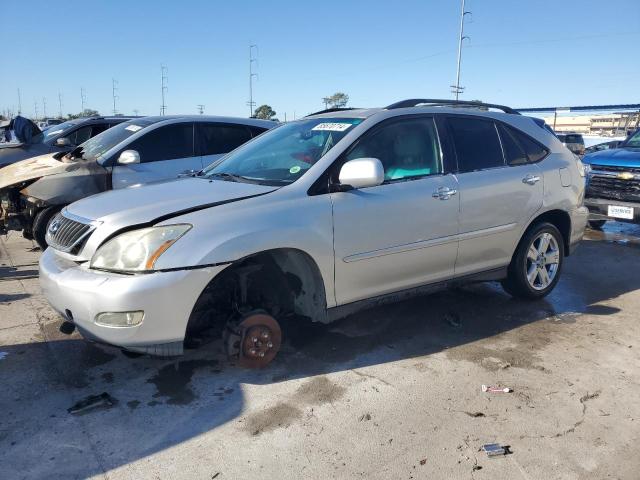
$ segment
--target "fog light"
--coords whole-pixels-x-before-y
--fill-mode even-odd
[[[144,311],[133,311],[131,312],[107,312],[99,313],[95,318],[95,324],[110,327],[129,327],[138,325],[142,323],[144,316]]]

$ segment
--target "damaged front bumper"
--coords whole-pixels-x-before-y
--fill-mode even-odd
[[[189,318],[197,299],[208,284],[225,266],[209,267],[185,270],[128,275],[97,271],[57,255],[54,249],[50,248],[45,251],[40,260],[40,281],[43,292],[52,307],[69,321],[73,322],[85,339],[121,347],[131,351],[161,356],[182,355],[183,343]],[[107,326],[96,322],[96,316],[106,312],[144,312],[142,322],[133,326]]]

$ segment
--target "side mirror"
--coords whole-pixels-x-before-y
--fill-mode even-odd
[[[55,145],[59,147],[66,147],[71,146],[73,145],[69,139],[70,138],[65,137],[61,137],[56,140]]]
[[[380,160],[376,158],[361,158],[348,161],[342,167],[339,174],[339,180],[341,187],[349,186],[356,189],[377,186],[383,183],[384,179],[384,168]]]
[[[140,163],[140,157],[138,152],[134,150],[124,150],[118,158],[118,164],[126,165],[129,164],[136,164]]]

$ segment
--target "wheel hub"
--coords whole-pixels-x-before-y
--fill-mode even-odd
[[[282,335],[280,326],[276,320],[271,316],[265,313],[250,313],[234,328],[235,338],[230,338],[227,346],[230,356],[238,358],[239,365],[246,368],[262,368],[269,364],[276,356],[280,348]]]

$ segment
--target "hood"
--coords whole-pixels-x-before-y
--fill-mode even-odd
[[[161,220],[189,212],[215,206],[219,204],[268,193],[277,189],[272,186],[266,186],[251,184],[191,177],[106,192],[75,202],[68,206],[66,211],[73,215],[108,225],[112,231],[122,228]]]
[[[640,167],[640,148],[627,148],[623,147],[614,149],[604,150],[587,155],[583,158],[583,162],[588,164],[607,165],[625,167]]]
[[[4,167],[0,169],[0,189],[13,185],[22,183],[26,181],[38,179],[42,177],[57,174],[66,171],[70,164],[56,160],[52,154],[47,154],[20,161]]]

